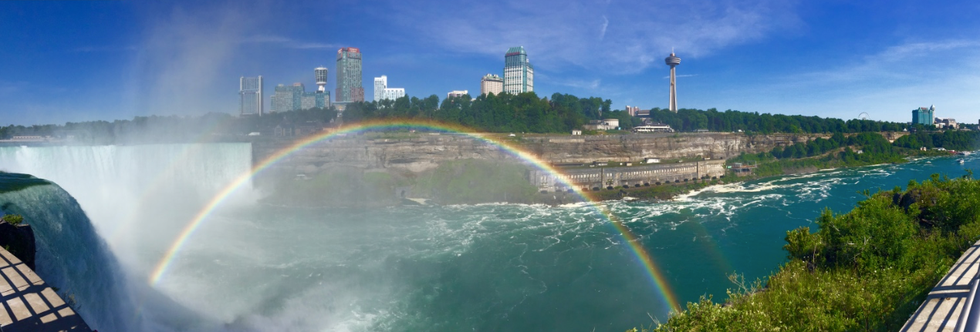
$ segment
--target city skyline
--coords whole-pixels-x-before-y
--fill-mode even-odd
[[[1,35],[0,61],[9,65],[0,67],[0,123],[23,125],[121,119],[147,115],[195,115],[207,112],[240,113],[235,78],[263,76],[266,97],[277,83],[310,82],[309,71],[321,65],[336,77],[335,51],[342,47],[358,47],[364,54],[362,78],[397,76],[400,85],[419,98],[454,90],[481,91],[478,79],[488,73],[502,74],[501,55],[511,46],[524,45],[535,67],[534,92],[543,98],[557,92],[612,100],[614,110],[631,106],[668,108],[669,69],[660,61],[673,48],[686,59],[677,80],[682,87],[680,108],[731,109],[749,112],[812,115],[850,119],[865,111],[874,120],[908,122],[911,108],[935,104],[938,116],[970,122],[980,105],[972,96],[980,87],[980,38],[972,34],[980,25],[970,18],[980,13],[980,5],[960,0],[936,5],[920,1],[849,3],[841,1],[813,3],[762,0],[735,3],[695,1],[669,5],[611,1],[536,2],[500,1],[460,6],[438,1],[412,5],[394,1],[275,4],[269,0],[239,2],[0,2],[0,28],[18,33]],[[327,91],[336,91],[336,80],[330,78]],[[105,23],[104,17],[120,18]]]

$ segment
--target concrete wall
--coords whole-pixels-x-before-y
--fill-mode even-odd
[[[550,192],[568,190],[566,182],[578,188],[592,189],[597,188],[615,187],[674,182],[722,176],[725,172],[724,160],[703,161],[668,164],[654,164],[624,167],[607,167],[562,169],[561,175],[555,175],[544,171],[534,170],[529,172],[528,180],[540,190]]]

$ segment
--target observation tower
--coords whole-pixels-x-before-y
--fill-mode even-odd
[[[676,88],[676,82],[675,67],[681,63],[681,59],[672,52],[665,60],[666,64],[670,67],[670,91],[669,110],[673,112],[677,113]]]
[[[326,92],[325,87],[327,83],[327,79],[328,69],[324,67],[316,67],[315,70],[315,79],[318,86],[317,92],[321,93]]]

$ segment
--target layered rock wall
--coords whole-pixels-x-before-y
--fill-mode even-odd
[[[463,134],[445,134],[415,133],[397,137],[349,135],[311,144],[288,155],[269,167],[268,173],[309,176],[333,168],[382,169],[399,172],[418,173],[437,167],[442,161],[462,159],[510,160],[521,161],[500,147]],[[549,135],[518,137],[499,135],[490,138],[507,142],[534,154],[549,164],[582,164],[597,161],[625,162],[642,160],[647,158],[676,159],[704,157],[713,160],[732,158],[743,152],[754,153],[770,150],[777,145],[786,145],[810,140],[828,135],[746,135],[739,133],[712,133],[686,134],[639,134],[592,136]],[[294,142],[282,140],[253,143],[254,164],[258,164],[282,149],[288,149]]]

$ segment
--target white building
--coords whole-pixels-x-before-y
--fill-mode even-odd
[[[468,95],[468,90],[454,90],[447,93],[447,100],[448,98],[457,97],[461,97],[465,95]]]
[[[645,132],[671,132],[675,131],[668,125],[664,124],[654,124],[652,125],[647,125],[637,126],[633,128],[633,131],[638,133]]]
[[[504,86],[503,78],[497,75],[488,73],[481,80],[481,94],[486,95],[491,93],[495,95],[498,95],[503,92],[503,84]]]
[[[382,100],[387,99],[394,100],[405,96],[406,94],[404,88],[388,88],[386,75],[382,75],[381,77],[376,77],[374,80],[374,101],[379,102]]]
[[[583,126],[585,130],[614,130],[619,128],[619,119],[604,119],[602,120],[594,120],[590,121],[590,123]]]
[[[934,118],[934,123],[937,128],[954,129],[958,129],[958,125],[955,119],[951,118],[941,118],[938,117]]]

